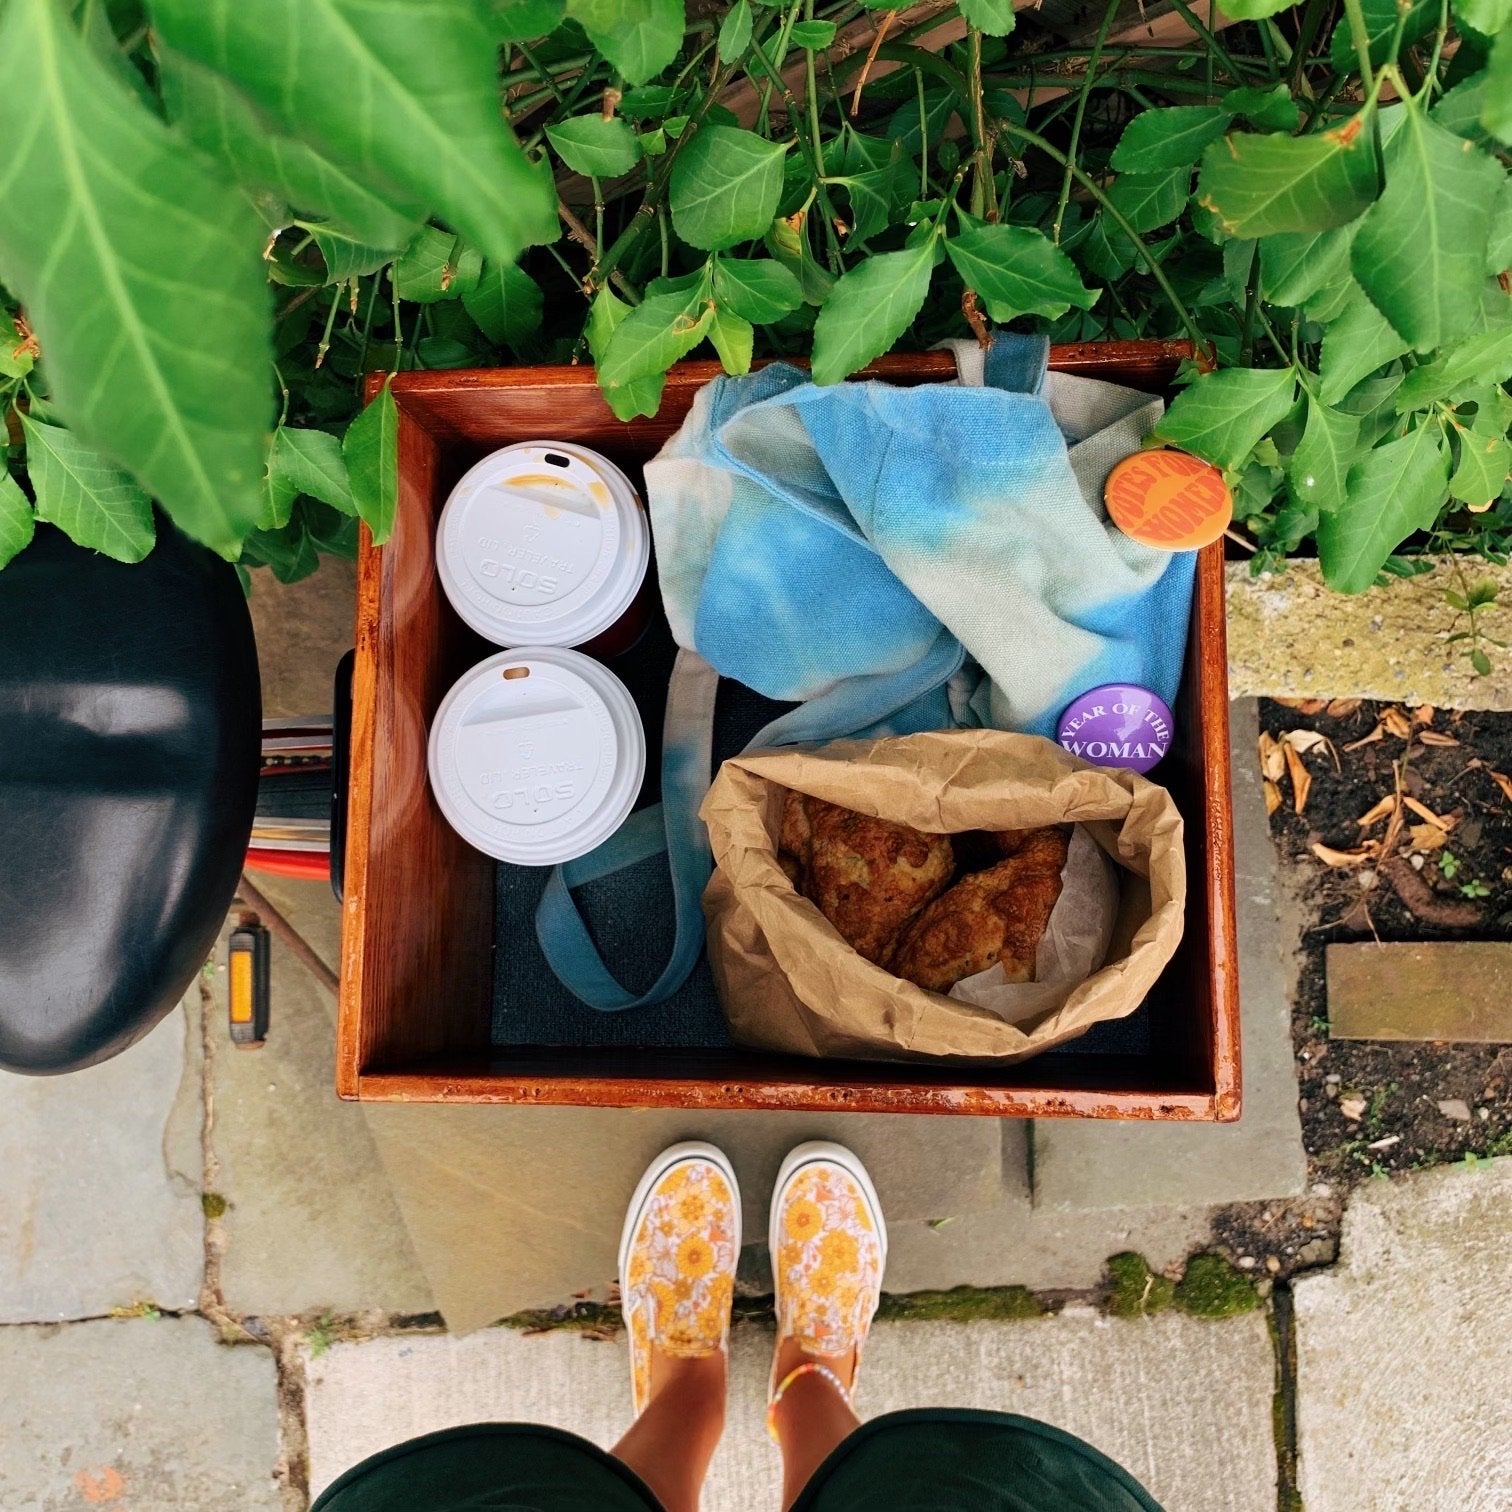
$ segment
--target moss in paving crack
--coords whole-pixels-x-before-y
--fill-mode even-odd
[[[1252,1283],[1221,1254],[1206,1252],[1191,1257],[1181,1281],[1174,1287],[1173,1300],[1178,1308],[1194,1316],[1213,1319],[1227,1318],[1254,1310],[1262,1304]]]
[[[1135,1252],[1123,1252],[1109,1258],[1106,1263],[1110,1286],[1105,1305],[1107,1312],[1114,1317],[1131,1318],[1153,1315],[1172,1306],[1175,1289],[1174,1282],[1152,1271],[1143,1257]]]
[[[961,1286],[948,1290],[919,1292],[901,1295],[883,1295],[877,1316],[880,1320],[894,1321],[1010,1321],[1041,1318],[1047,1311],[1039,1299],[1026,1288],[1018,1286],[979,1288]]]
[[[218,1193],[206,1191],[202,1193],[201,1199],[202,1211],[207,1219],[216,1220],[222,1218],[228,1210],[228,1201],[224,1196]]]

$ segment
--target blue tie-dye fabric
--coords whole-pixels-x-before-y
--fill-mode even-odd
[[[1174,701],[1184,652],[1196,556],[1143,547],[1108,524],[1099,500],[1106,468],[1137,445],[1159,407],[1111,386],[1056,379],[1062,422],[1040,389],[1046,345],[1027,338],[1001,338],[986,362],[987,380],[1037,390],[939,385],[901,388],[873,381],[817,387],[801,371],[778,363],[746,378],[718,378],[699,393],[685,423],[645,472],[666,615],[679,644],[719,674],[801,707],[763,731],[754,744],[785,744],[958,725],[983,725],[1052,736],[1059,712],[1082,691],[1107,681],[1135,681]],[[672,697],[665,734],[663,788],[669,849],[692,900],[679,899],[679,948],[661,981],[639,998],[617,988],[595,953],[567,892],[577,876],[604,875],[614,851],[568,865],[549,891],[537,924],[544,950],[563,981],[593,1006],[619,1008],[661,1000],[691,971],[703,939],[695,904],[710,862],[696,813],[708,776],[690,756],[706,747],[714,680],[705,676],[702,697]]]

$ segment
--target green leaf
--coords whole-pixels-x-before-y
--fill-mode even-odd
[[[1202,374],[1176,396],[1154,433],[1162,440],[1227,470],[1238,468],[1262,438],[1290,414],[1295,402],[1295,379],[1291,370],[1257,370],[1236,368]]]
[[[280,529],[289,523],[298,494],[298,489],[286,478],[273,472],[271,448],[264,483],[264,505],[256,523],[258,531]]]
[[[673,224],[679,236],[694,247],[715,250],[761,236],[773,220],[782,189],[785,145],[766,141],[751,131],[720,125],[704,125],[682,149],[672,169],[670,185]]]
[[[821,307],[832,290],[836,279],[816,262],[806,234],[786,220],[777,220],[764,235],[764,243],[777,261],[797,277],[805,304]]]
[[[370,529],[374,545],[383,546],[391,533],[398,500],[398,414],[390,379],[349,425],[341,447],[357,514]]]
[[[35,517],[58,526],[74,542],[125,563],[141,562],[151,551],[156,535],[150,499],[134,480],[69,431],[22,416],[27,446],[27,466],[36,498]]]
[[[1260,130],[1291,132],[1300,124],[1300,112],[1289,91],[1283,83],[1268,89],[1253,87],[1238,87],[1227,92],[1220,101],[1222,107],[1234,115],[1242,117]]]
[[[663,291],[648,292],[641,304],[619,321],[598,364],[600,384],[610,391],[663,372],[699,344],[707,333],[716,313],[707,269],[688,284]]]
[[[914,248],[871,256],[837,280],[822,308],[815,326],[812,376],[819,385],[837,382],[885,352],[902,336],[919,312],[928,293],[934,266],[934,246],[932,237]]]
[[[1282,233],[1266,237],[1260,243],[1262,292],[1268,302],[1286,308],[1298,308],[1321,289],[1349,273],[1349,252],[1356,228],[1348,226],[1327,231]]]
[[[709,338],[727,373],[737,377],[750,372],[753,351],[754,329],[750,322],[728,310],[716,307],[708,332]]]
[[[1143,233],[1158,229],[1176,219],[1185,207],[1191,182],[1191,168],[1179,166],[1163,172],[1119,174],[1107,191],[1109,200],[1120,210],[1137,232]]]
[[[9,564],[32,540],[35,528],[35,518],[31,503],[5,467],[0,463],[0,570]]]
[[[1437,425],[1427,422],[1405,436],[1367,452],[1350,470],[1344,506],[1320,518],[1317,535],[1320,561],[1328,586],[1345,593],[1360,593],[1369,588],[1396,547],[1414,532],[1431,527],[1445,499],[1448,477],[1447,459]]]
[[[1456,135],[1481,145],[1488,141],[1488,135],[1481,123],[1481,117],[1487,102],[1487,74],[1483,71],[1462,81],[1438,100],[1429,113],[1436,122]]]
[[[247,542],[246,559],[267,565],[279,582],[287,584],[297,582],[312,575],[319,567],[318,550],[302,519],[294,518],[278,528],[258,530]]]
[[[1278,13],[1290,4],[1292,0],[1228,0],[1223,14],[1236,21],[1258,21]]]
[[[826,21],[805,21],[795,23],[790,29],[789,35],[792,43],[800,47],[811,50],[822,50],[829,47],[834,40],[837,28],[835,23]]]
[[[513,261],[525,246],[556,239],[555,195],[520,150],[500,112],[496,39],[479,0],[430,0],[422,6],[389,3],[385,0],[150,0],[150,16],[164,44],[229,77],[280,126],[368,184],[388,184],[409,202],[440,215],[469,241],[499,261]]]
[[[1373,67],[1379,67],[1390,60],[1391,45],[1401,18],[1397,0],[1361,0]],[[1407,12],[1400,49],[1403,54],[1436,25],[1440,11],[1440,0],[1411,0],[1401,7]],[[1336,72],[1345,74],[1358,72],[1358,56],[1347,16],[1341,8],[1330,43],[1330,59]]]
[[[1486,271],[1493,276],[1499,276],[1512,267],[1512,175],[1504,178],[1494,206],[1488,245]]]
[[[462,301],[467,312],[491,341],[508,346],[518,353],[541,328],[545,299],[539,286],[531,276],[518,267],[487,262],[475,287],[464,291]]]
[[[755,324],[769,324],[796,309],[803,303],[803,293],[798,278],[786,267],[772,259],[739,259],[720,257],[714,260],[713,293],[717,305]]]
[[[604,385],[601,366],[598,371],[601,389],[616,417],[624,422],[640,416],[654,416],[658,408],[665,380],[662,372],[610,390]],[[605,288],[600,289],[591,307],[586,330],[590,351],[596,363],[602,363],[615,330],[633,308]]]
[[[1486,93],[1480,122],[1485,130],[1505,145],[1512,145],[1512,24],[1498,32],[1492,47],[1485,76]]]
[[[243,185],[268,191],[303,217],[329,218],[352,242],[369,246],[404,247],[423,217],[419,204],[396,207],[362,181],[290,134],[283,134],[248,98],[218,74],[192,58],[165,47],[159,51],[159,76],[168,119],[196,146],[225,163]]]
[[[259,514],[264,438],[271,407],[267,288],[259,251],[264,234],[243,198],[150,113],[77,36],[54,0],[11,0],[0,13],[0,140],[7,144],[1,172],[0,275],[24,304],[47,355],[48,376],[57,410],[87,443],[128,468],[186,532],[221,552],[232,552]],[[137,549],[141,528],[111,537],[123,552]]]
[[[1015,14],[1012,0],[959,0],[960,11],[967,23],[989,36],[1005,37],[1011,34],[1015,25]]]
[[[340,228],[329,226],[311,227],[310,233],[326,264],[325,282],[329,284],[340,283],[375,272],[396,259],[403,252],[403,247],[375,247],[357,241]]]
[[[1478,314],[1484,280],[1492,210],[1504,179],[1502,169],[1485,154],[1408,105],[1405,120],[1385,148],[1386,188],[1366,214],[1350,251],[1353,273],[1372,301],[1408,343],[1419,351],[1429,351],[1467,331]]]
[[[722,21],[718,36],[717,50],[720,61],[730,63],[742,57],[749,45],[752,32],[752,15],[748,0],[736,0]]]
[[[567,13],[582,24],[592,44],[631,84],[643,84],[657,76],[673,61],[681,48],[685,21],[683,0],[567,0]]]
[[[616,117],[606,121],[599,112],[571,117],[545,127],[545,135],[566,164],[576,172],[587,176],[616,177],[628,172],[640,158],[641,152],[636,134],[625,121]]]
[[[1363,378],[1407,351],[1408,345],[1361,291],[1357,291],[1341,315],[1327,327],[1322,340],[1319,369],[1321,398],[1327,403],[1336,404]]]
[[[1349,470],[1360,450],[1360,416],[1333,409],[1309,395],[1307,399],[1307,419],[1301,440],[1289,460],[1287,470],[1293,494],[1299,499],[1327,512],[1338,507],[1344,502]]]
[[[1198,184],[1199,201],[1218,215],[1227,234],[1255,238],[1281,232],[1319,231],[1342,225],[1356,218],[1376,195],[1376,172],[1368,133],[1363,130],[1363,117],[1357,116],[1340,128],[1299,138],[1278,134],[1233,133],[1207,147]]]
[[[992,319],[1003,324],[1021,315],[1040,315],[1054,320],[1072,306],[1088,310],[1096,301],[1098,292],[1084,287],[1071,259],[1042,233],[1029,227],[999,223],[977,226],[945,241],[946,251],[967,286],[978,293]]]
[[[493,34],[500,42],[526,42],[549,35],[561,22],[565,13],[564,0],[492,0]]]
[[[1459,392],[1475,385],[1500,384],[1512,379],[1512,319],[1506,319],[1491,329],[1468,338],[1433,362],[1414,369],[1403,382],[1397,396],[1398,409],[1403,412],[1435,402],[1456,397]]]
[[[1090,231],[1077,249],[1082,263],[1095,275],[1111,283],[1128,271],[1139,257],[1133,242],[1108,216],[1099,215],[1093,218]]]
[[[270,452],[269,475],[293,487],[295,494],[309,495],[348,515],[356,514],[356,509],[340,440],[321,430],[281,426],[275,432]]]
[[[1459,429],[1460,457],[1449,483],[1450,496],[1476,508],[1486,506],[1499,497],[1512,470],[1512,448],[1499,417],[1483,412],[1477,415],[1473,426]]]
[[[1124,130],[1111,156],[1110,166],[1121,173],[1152,173],[1195,165],[1208,145],[1222,135],[1232,119],[1231,111],[1215,106],[1177,106],[1169,108],[1146,110],[1134,116]]]
[[[890,170],[883,169],[842,176],[829,176],[826,181],[831,187],[842,186],[847,190],[852,216],[850,242],[862,243],[887,228],[891,221],[893,176]]]
[[[396,291],[401,299],[422,303],[432,303],[449,298],[459,298],[476,285],[481,273],[481,257],[476,251],[468,248],[452,233],[426,226],[421,228],[394,264],[391,273]]]

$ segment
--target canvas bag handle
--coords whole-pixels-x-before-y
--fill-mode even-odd
[[[688,979],[705,944],[701,896],[713,867],[712,854],[698,810],[712,780],[713,726],[719,674],[694,650],[680,648],[672,673],[664,723],[661,803],[639,811],[610,838],[587,855],[553,868],[536,910],[536,934],[545,959],[562,984],[586,1005],[601,1012],[619,1012],[664,1001]],[[668,857],[673,893],[675,936],[669,961],[651,986],[636,994],[623,986],[604,962],[571,891],[665,851]],[[854,735],[882,721],[943,685],[961,666],[964,654],[956,639],[944,631],[921,661],[896,673],[848,680],[843,698],[827,693],[804,703],[765,726],[745,747],[747,751],[782,745],[820,742]],[[1047,339],[999,332],[986,350],[969,341],[943,343],[956,355],[959,380],[964,386],[990,386],[1031,394],[1040,392],[1048,365]]]

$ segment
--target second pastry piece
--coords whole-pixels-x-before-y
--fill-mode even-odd
[[[958,982],[1001,962],[1008,983],[1032,982],[1039,945],[1060,894],[1069,841],[1067,829],[1056,827],[1022,831],[998,831],[992,838],[1005,858],[985,870],[967,875],[925,908],[903,933],[889,965],[897,975],[929,990],[946,994]]]
[[[879,964],[889,951],[902,925],[947,887],[954,872],[954,853],[950,837],[875,818],[793,791],[786,796],[781,847],[793,861],[789,869],[802,893],[816,904],[846,941],[868,960]]]

